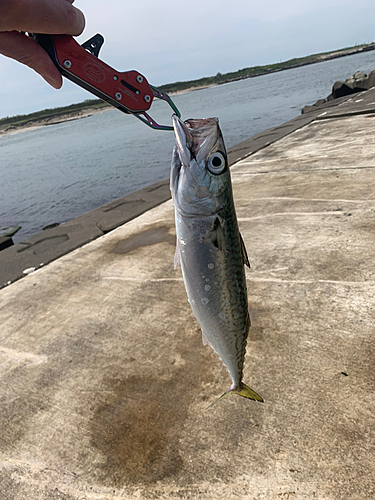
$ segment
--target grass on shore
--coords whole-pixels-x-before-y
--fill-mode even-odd
[[[0,119],[0,130],[5,128],[22,127],[32,124],[34,122],[38,122],[44,120],[58,119],[60,117],[79,115],[83,111],[91,109],[92,110],[108,106],[108,104],[100,99],[90,99],[85,101],[67,106],[43,110],[29,114],[12,116]]]
[[[315,54],[303,57],[290,59],[290,60],[278,63],[260,66],[255,66],[241,69],[237,71],[223,74],[219,73],[215,76],[205,77],[195,80],[186,81],[167,84],[157,87],[162,91],[169,93],[185,91],[185,90],[210,86],[263,75],[278,71],[289,69],[351,54],[364,51],[375,50],[375,43],[360,45],[323,53]],[[69,106],[47,109],[29,114],[13,116],[0,119],[0,132],[30,126],[48,120],[64,119],[68,116],[71,117],[78,116],[83,112],[105,107],[109,105],[100,99],[90,99]]]
[[[303,57],[291,59],[283,62],[267,65],[244,68],[236,71],[223,74],[219,73],[215,76],[200,78],[202,79],[181,82],[177,82],[157,87],[164,92],[175,92],[197,87],[209,86],[259,76],[279,71],[315,63],[344,56],[354,52],[361,52],[375,49],[375,43],[360,45],[336,50],[328,52],[315,54]]]

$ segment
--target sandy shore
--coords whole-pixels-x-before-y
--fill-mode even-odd
[[[115,109],[111,106],[105,106],[107,107],[93,108],[89,108],[78,111],[68,113],[49,118],[38,120],[32,120],[25,125],[11,125],[0,128],[0,137],[5,135],[17,133],[26,130],[30,130],[44,126],[50,125],[83,118],[112,109]],[[274,69],[267,74],[312,64],[359,53],[364,51],[363,47],[355,47],[350,49],[345,49],[341,51],[324,54],[320,54],[319,59],[309,62],[302,62],[288,68]],[[209,88],[226,83],[230,83],[251,77],[249,76],[245,77],[232,78],[222,82],[209,84],[210,85],[193,86],[186,89],[175,92],[168,92],[168,95],[174,96],[193,91]],[[375,49],[371,47],[365,50],[373,50]]]
[[[45,119],[37,120],[31,120],[28,124],[19,126],[12,125],[7,127],[6,126],[2,129],[0,129],[0,137],[6,135],[14,134],[28,130],[33,130],[44,126],[51,125],[84,118],[113,109],[111,106],[107,106],[98,108],[88,109],[76,112],[68,113],[53,117]]]
[[[220,85],[220,84],[213,83],[213,84],[208,85],[196,86],[190,87],[186,89],[177,91],[175,92],[168,92],[169,97],[170,96],[174,96],[198,90],[201,90],[213,87]],[[226,82],[224,83],[230,83],[228,82],[230,81]]]
[[[36,129],[44,126],[56,124],[88,117],[92,115],[104,112],[115,108],[109,105],[109,106],[97,108],[89,108],[85,110],[63,114],[58,116],[39,120],[31,120],[28,124],[19,126],[15,125],[5,126],[0,131],[0,137],[6,135],[18,133],[23,131]],[[189,92],[217,86],[217,84],[212,84],[210,85],[193,87],[175,92],[169,92],[168,96],[175,96]]]

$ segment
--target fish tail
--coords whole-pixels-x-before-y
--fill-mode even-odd
[[[254,391],[244,383],[241,383],[240,387],[236,388],[231,387],[223,394],[216,400],[207,407],[207,409],[211,408],[212,407],[217,403],[222,400],[231,392],[235,394],[239,395],[248,399],[255,400],[255,401],[264,402],[263,398]]]
[[[212,407],[217,403],[223,399],[231,392],[232,388],[231,387],[217,399],[206,408],[206,409],[210,409]]]
[[[234,393],[246,398],[249,399],[261,402],[264,402],[263,398],[259,395],[253,390],[245,384],[243,382],[240,387],[236,390],[233,390]]]

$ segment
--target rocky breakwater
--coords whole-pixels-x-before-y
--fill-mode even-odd
[[[304,107],[301,111],[302,114],[306,113],[315,109],[326,102],[330,101],[337,98],[349,95],[367,90],[375,86],[375,69],[367,75],[362,71],[358,71],[353,75],[349,77],[344,81],[339,81],[335,82],[332,88],[332,93],[325,99],[320,99],[313,105],[308,105]]]
[[[0,251],[9,247],[13,245],[14,244],[12,238],[21,228],[20,226],[10,226],[12,227],[1,228],[0,226]]]

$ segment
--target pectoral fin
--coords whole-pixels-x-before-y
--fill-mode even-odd
[[[225,237],[224,232],[221,221],[219,217],[216,217],[214,221],[210,232],[208,236],[209,241],[214,245],[214,247],[221,251],[225,250]]]

